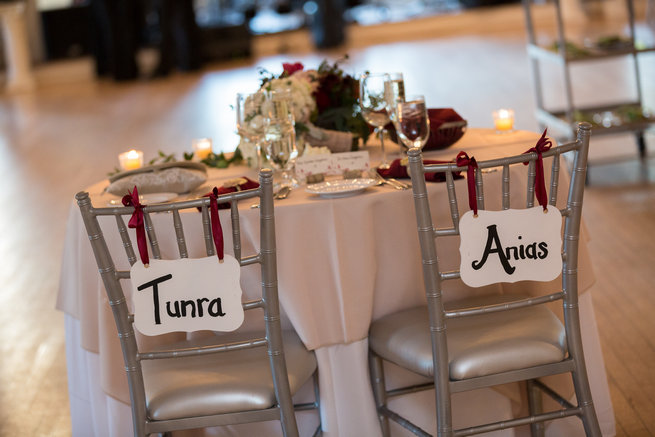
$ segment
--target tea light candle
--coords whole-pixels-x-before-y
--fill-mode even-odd
[[[126,171],[141,168],[143,165],[143,152],[134,149],[127,152],[121,153],[119,156],[119,162],[121,169]]]
[[[500,109],[493,112],[494,124],[497,132],[510,132],[513,130],[514,116],[514,111],[510,109]]]
[[[202,160],[208,157],[212,150],[212,143],[211,139],[203,138],[199,139],[195,139],[192,145],[194,154],[198,159]]]

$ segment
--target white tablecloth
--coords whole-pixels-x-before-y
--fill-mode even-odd
[[[287,200],[276,202],[276,219],[280,297],[286,323],[292,325],[309,348],[315,350],[319,364],[321,399],[321,417],[325,436],[380,436],[368,377],[366,337],[371,320],[425,302],[411,191],[396,191],[383,186],[369,189],[366,193],[341,199],[322,199],[295,189]],[[68,225],[57,308],[67,313],[67,351],[73,423],[76,436],[101,435],[121,436],[130,434],[129,398],[120,349],[113,322],[77,206],[72,204]],[[595,403],[605,435],[614,435],[614,420],[590,293],[582,293],[581,300],[584,344]],[[525,151],[536,142],[538,134],[526,132],[497,135],[488,130],[471,129],[453,148],[428,154],[433,159],[453,159],[460,149],[480,160]],[[453,402],[461,425],[496,414],[505,419],[515,408],[512,389],[503,392],[487,389],[474,394],[458,394]],[[394,401],[400,409],[410,410],[420,425],[434,429],[434,401],[430,391]],[[243,237],[244,254],[257,243],[257,211],[244,208]],[[245,426],[209,430],[208,435],[277,435],[277,425],[265,431]],[[583,239],[580,264],[580,289],[586,292],[593,283],[593,274]],[[211,170],[209,187],[231,177],[255,174],[241,166],[224,170]],[[446,292],[447,299],[465,293],[502,293],[512,288],[507,286],[469,290],[456,282]],[[440,259],[455,266],[458,262],[457,241],[440,249]],[[102,192],[108,182],[104,181],[87,189],[96,204],[106,203],[112,196]],[[310,412],[299,415],[302,436],[310,434],[318,419]],[[259,292],[257,274],[245,274],[241,283],[246,295]],[[429,184],[430,195],[434,202],[445,196],[445,185]],[[183,214],[186,235],[201,220],[192,214]],[[119,236],[106,225],[105,231],[110,247],[120,248]],[[581,428],[573,418],[574,432],[551,427],[549,435],[576,435]],[[499,174],[485,185],[486,196],[499,191]],[[435,208],[432,215],[436,221],[449,220],[446,208]],[[199,234],[197,244],[190,242],[191,256],[201,256],[202,241]],[[412,377],[397,369],[390,369],[392,382]],[[172,240],[169,246],[162,245],[163,254],[175,255],[175,244]],[[525,194],[512,192],[512,201],[524,202]],[[460,180],[457,189],[465,189],[465,181]],[[512,430],[497,435],[514,435]],[[493,200],[486,208],[495,209]],[[394,435],[405,435],[397,429]]]

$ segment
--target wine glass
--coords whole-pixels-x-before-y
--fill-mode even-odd
[[[266,97],[266,93],[260,91],[251,94],[243,93],[237,93],[236,106],[237,130],[239,135],[246,141],[254,145],[256,156],[256,166],[259,170],[262,166],[262,148],[261,144],[264,137],[268,121],[268,116],[265,109]]]
[[[405,94],[403,74],[401,73],[388,73],[385,77],[385,99],[387,112],[391,121],[395,123],[395,118],[396,102],[405,100]]]
[[[430,125],[425,100],[423,96],[414,96],[404,101],[400,101],[396,102],[396,120],[394,124],[398,135],[402,142],[407,148],[411,148],[415,147],[422,148],[427,141],[430,134]]]
[[[366,122],[375,127],[375,133],[379,135],[380,139],[382,154],[382,161],[378,168],[384,169],[389,168],[384,145],[384,127],[390,120],[387,111],[385,96],[385,79],[387,75],[384,73],[368,73],[360,75],[360,106],[362,111],[362,115]]]
[[[290,165],[298,155],[295,138],[295,124],[291,104],[291,94],[289,90],[275,90],[268,93],[266,106],[268,119],[267,127],[265,131],[265,136],[264,151],[269,162],[275,169],[280,178],[276,185],[280,187],[286,186],[297,187],[297,182],[293,176],[293,171]]]

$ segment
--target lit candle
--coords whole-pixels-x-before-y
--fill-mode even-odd
[[[211,139],[203,138],[194,140],[192,145],[194,154],[200,160],[207,158],[212,151],[212,143]]]
[[[134,149],[127,152],[121,153],[119,156],[119,163],[122,170],[132,170],[137,169],[143,166],[143,152]]]
[[[494,124],[497,132],[510,132],[513,130],[514,116],[514,111],[510,109],[500,109],[493,112]]]

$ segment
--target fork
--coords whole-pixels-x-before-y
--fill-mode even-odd
[[[291,187],[289,186],[284,186],[274,193],[273,198],[276,200],[282,200],[286,198],[287,198],[291,191]],[[255,203],[250,206],[250,208],[255,209],[260,207],[260,203]]]
[[[392,178],[386,179],[379,174],[375,169],[371,169],[369,173],[374,178],[378,181],[379,184],[386,184],[395,189],[399,190],[403,190],[409,188],[409,187]]]

